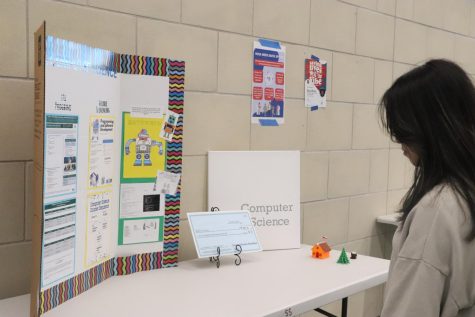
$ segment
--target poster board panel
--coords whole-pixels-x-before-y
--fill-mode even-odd
[[[35,55],[34,59],[35,71],[34,131],[34,144],[33,187],[33,213],[32,236],[32,254],[30,311],[30,316],[35,317],[39,316],[39,295],[40,291],[41,259],[42,233],[43,213],[42,209],[43,205],[43,187],[44,155],[44,111],[45,71],[44,67],[45,55],[45,47],[46,25],[44,22],[35,33],[34,49]]]

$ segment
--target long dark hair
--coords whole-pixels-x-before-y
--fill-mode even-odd
[[[419,158],[415,170],[413,183],[402,201],[402,222],[406,219],[409,213],[425,194],[439,184],[445,184],[453,188],[465,201],[470,211],[472,220],[472,229],[467,239],[471,240],[475,238],[475,87],[463,69],[453,62],[438,59],[430,61],[408,72],[396,80],[383,96],[379,107],[379,111],[383,125],[394,141],[408,146]]]

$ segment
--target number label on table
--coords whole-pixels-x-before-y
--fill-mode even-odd
[[[285,308],[284,315],[282,316],[287,317],[293,316],[292,308],[287,308],[286,310]]]

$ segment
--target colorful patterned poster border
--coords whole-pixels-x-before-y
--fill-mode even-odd
[[[166,171],[176,173],[181,173],[182,161],[183,112],[184,104],[184,86],[185,62],[161,58],[148,57],[122,54],[120,57],[120,66],[119,73],[148,75],[159,76],[167,76],[169,79],[169,96],[168,109],[181,115],[178,121],[172,141],[167,141],[166,150]],[[164,244],[162,262],[162,267],[172,267],[177,265],[178,255],[179,221],[181,194],[181,184],[180,184],[176,195],[166,195],[165,204],[164,239]]]
[[[44,291],[40,292],[39,301],[39,311],[40,315],[52,309],[70,299],[88,290],[98,284],[113,276],[113,260],[109,260],[107,261],[56,285]]]

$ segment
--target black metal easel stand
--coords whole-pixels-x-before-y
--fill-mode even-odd
[[[242,252],[242,248],[239,244],[235,246],[236,252],[234,255],[236,256],[236,258],[234,262],[236,266],[239,266],[241,264],[242,260],[240,256],[240,255]],[[220,266],[220,255],[221,257],[220,251],[220,247],[217,247],[217,256],[211,257],[209,257],[210,262],[216,262],[216,265],[218,269]]]
[[[217,256],[213,257],[209,257],[210,262],[216,262],[216,265],[218,269],[220,266],[220,247],[217,247]]]

